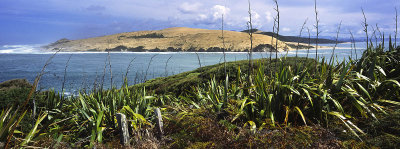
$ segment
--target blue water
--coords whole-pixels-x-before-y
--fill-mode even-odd
[[[92,89],[96,84],[101,85],[105,64],[107,65],[103,87],[108,89],[111,85],[108,63],[105,63],[108,56],[108,53],[92,53],[88,52],[84,53],[74,52],[76,53],[57,53],[45,70],[45,73],[39,83],[38,88],[42,90],[50,89],[61,90],[64,77],[64,72],[67,62],[70,57],[65,78],[65,92],[70,93],[76,93],[78,89]],[[128,74],[128,79],[129,85],[142,82],[147,79],[172,75],[187,71],[193,70],[199,67],[199,63],[196,53],[171,52],[159,53],[146,52],[144,53],[124,53],[110,53],[113,79],[113,86],[120,87],[123,83],[123,77],[126,73],[128,67],[131,60],[134,59]],[[40,45],[15,45],[11,46],[7,46],[0,46],[0,82],[17,78],[24,78],[32,82],[43,67],[46,62],[55,52],[45,52],[39,49]],[[198,53],[202,66],[215,64],[223,62],[223,53]],[[340,44],[334,53],[339,62],[351,56],[350,44]],[[244,52],[240,53],[227,53],[226,57],[227,61],[243,60],[248,58],[248,54]],[[318,50],[319,57],[330,57],[332,53],[332,48]],[[270,57],[267,51],[262,53],[254,53],[253,58]],[[277,55],[280,57],[286,55],[295,57],[296,51],[282,52]],[[298,55],[304,58],[307,54],[307,50],[299,50]],[[359,43],[357,53],[359,58],[362,52],[362,43]],[[315,49],[310,50],[309,58],[315,58]],[[153,59],[149,66],[150,58],[156,55]],[[355,54],[353,50],[353,58],[355,58]],[[166,66],[168,58],[170,59]],[[145,75],[147,70],[147,77]]]

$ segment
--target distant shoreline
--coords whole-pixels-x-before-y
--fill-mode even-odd
[[[203,52],[183,51],[175,51],[177,52],[169,51],[161,51],[157,52],[149,51],[138,52],[120,51],[109,51],[110,53],[114,53],[133,54],[158,54],[162,53],[163,54],[168,54],[191,53],[195,54],[196,53],[210,53],[210,54],[214,53],[221,54],[225,52]],[[41,50],[29,52],[15,52],[8,50],[3,50],[8,52],[1,53],[2,50],[0,50],[0,54],[53,54],[58,51],[54,50]],[[56,54],[90,54],[107,53],[109,52],[103,51],[61,51]],[[248,52],[238,51],[227,51],[224,53],[231,54],[248,54]],[[317,49],[319,50],[332,50],[333,48],[334,47],[322,46]],[[264,53],[270,53],[270,51],[253,51],[253,54]],[[308,49],[298,49],[299,51],[314,50],[315,50],[315,48],[312,48]],[[336,47],[336,49],[350,49],[350,47]],[[288,51],[280,51],[277,53],[285,53]],[[288,52],[292,52],[297,50],[291,50]],[[275,53],[275,51],[271,51],[271,53]]]

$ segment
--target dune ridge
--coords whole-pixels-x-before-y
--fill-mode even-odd
[[[97,51],[101,52],[106,51],[120,51],[143,52],[151,51],[152,52],[161,52],[166,51],[183,52],[187,51],[194,52],[221,52],[223,47],[221,30],[215,30],[201,29],[182,27],[175,27],[161,30],[144,31],[132,32],[128,32],[110,35],[85,39],[75,40],[62,39],[55,42],[44,47],[45,49],[54,50],[62,49],[62,51],[69,52]],[[225,48],[227,51],[238,52],[243,52],[250,49],[250,44],[249,35],[243,32],[229,31],[224,31],[225,44]],[[274,40],[271,36],[254,33],[253,36],[253,51],[257,52],[266,51],[275,51],[275,37]],[[278,41],[278,51],[295,50],[298,43]],[[299,44],[304,47],[307,44]],[[271,47],[271,41],[273,44]]]

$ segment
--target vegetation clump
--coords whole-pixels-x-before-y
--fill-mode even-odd
[[[142,38],[165,38],[163,34],[154,33],[151,33],[142,35],[134,36],[129,36],[125,38],[131,38],[135,39]]]
[[[29,92],[32,87],[32,85],[25,79],[13,79],[15,80],[11,80],[0,83],[0,109],[4,109],[9,106],[12,106],[13,104],[18,105],[23,103],[23,102],[27,97]]]

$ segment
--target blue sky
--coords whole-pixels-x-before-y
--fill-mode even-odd
[[[248,19],[248,5],[247,0],[0,0],[0,44],[19,44],[50,43],[62,38],[79,39],[123,32],[161,29],[171,27],[189,27],[211,29],[220,29],[221,15],[225,13],[225,25],[227,30],[234,30],[238,31],[246,29],[246,23]],[[361,23],[363,19],[361,11],[361,6],[365,11],[370,27],[376,27],[377,22],[381,31],[387,35],[394,34],[395,26],[395,7],[400,7],[400,0],[317,0],[322,36],[334,36],[339,22],[343,21],[341,32],[341,37],[347,37],[350,29],[357,36],[363,36]],[[315,22],[314,9],[314,0],[278,0],[281,17],[281,35],[298,35],[304,20],[308,18],[307,27],[311,28],[311,33],[315,34],[313,27]],[[275,14],[273,0],[251,0],[254,27],[266,31],[271,31]]]

